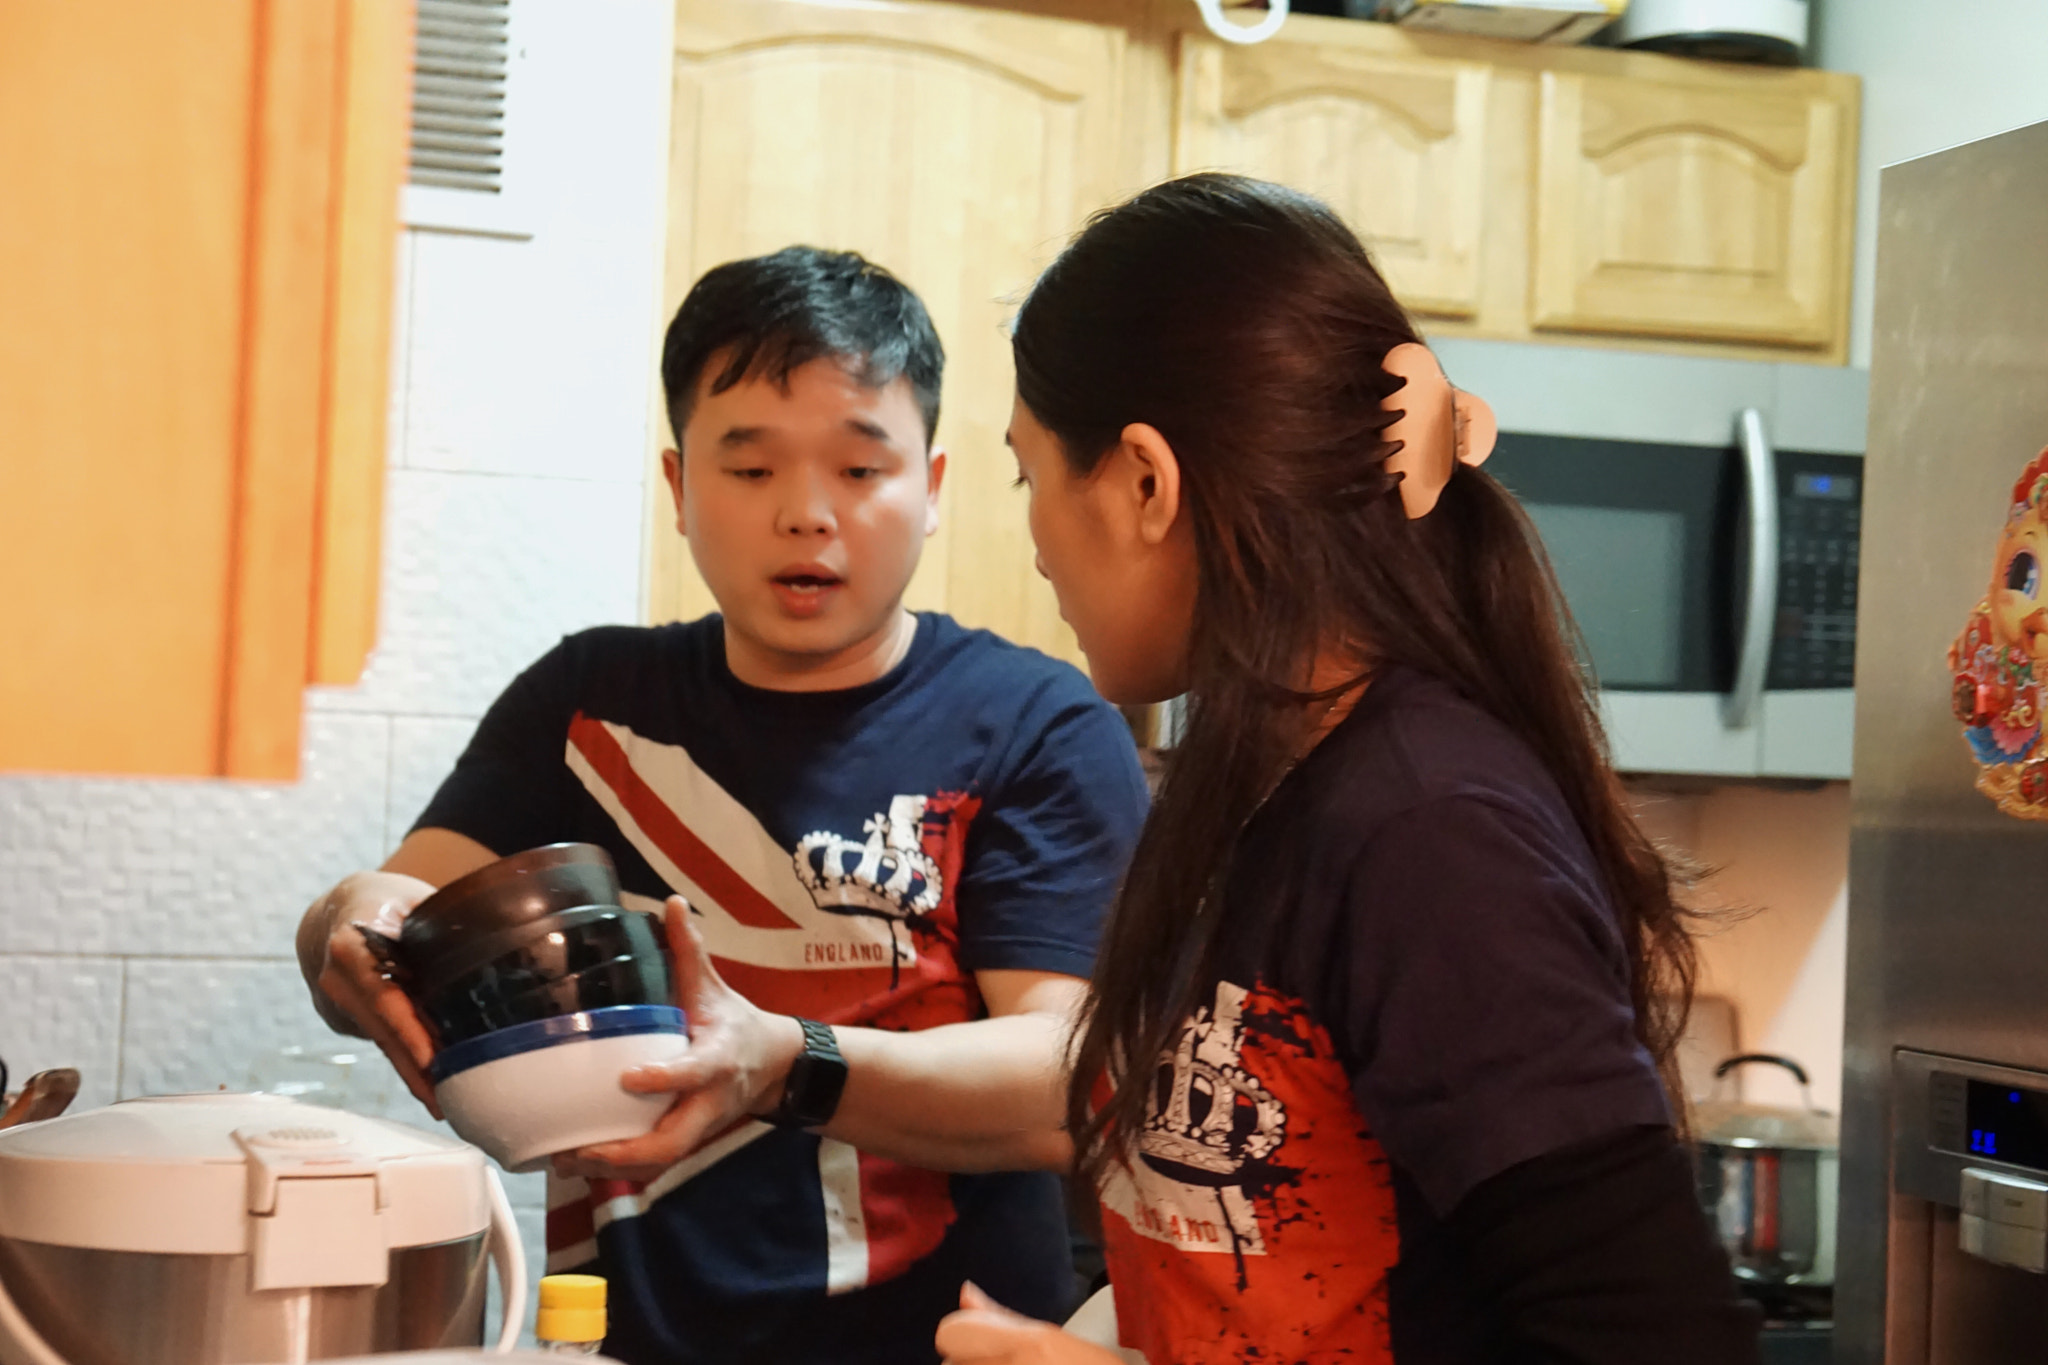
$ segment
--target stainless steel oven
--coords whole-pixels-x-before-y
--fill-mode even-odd
[[[1488,398],[1501,418],[1501,441],[1487,468],[1522,502],[1543,539],[1597,678],[1617,765],[1628,771],[1748,777],[1846,778],[1852,750],[1855,622],[1861,516],[1863,387],[1860,372],[1450,340],[1435,343],[1454,382]]]

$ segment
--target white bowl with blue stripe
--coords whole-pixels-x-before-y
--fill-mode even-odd
[[[428,1071],[440,1108],[455,1132],[513,1172],[540,1169],[551,1155],[594,1144],[647,1134],[676,1099],[671,1093],[639,1094],[623,1089],[621,1075],[635,1066],[673,1061],[688,1052],[685,1015],[678,1007],[659,1005],[627,1005],[573,1013],[502,1029],[447,1047],[433,1059]]]

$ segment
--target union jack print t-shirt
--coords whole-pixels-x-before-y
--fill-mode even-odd
[[[1100,928],[1144,816],[1146,792],[1128,727],[1075,668],[927,613],[902,664],[877,682],[831,693],[776,693],[741,684],[725,665],[722,620],[591,630],[566,639],[508,686],[415,826],[454,829],[503,854],[566,839],[602,845],[616,861],[628,904],[654,911],[669,894],[684,894],[723,979],[766,1009],[842,1024],[912,1031],[984,1016],[974,972],[1007,968],[1089,975]],[[750,1121],[722,1134],[648,1186],[550,1178],[547,1235],[550,1271],[590,1269],[610,1279],[609,1354],[627,1362],[931,1360],[934,1329],[969,1277],[1018,1310],[1053,1318],[1070,1306],[1074,1280],[1058,1181],[1039,1172],[952,1176],[882,1160],[837,1141]]]

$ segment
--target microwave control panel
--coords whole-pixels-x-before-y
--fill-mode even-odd
[[[1778,453],[1780,559],[1776,623],[1767,680],[1770,690],[1849,688],[1853,683],[1863,461],[1855,456],[1783,451]]]

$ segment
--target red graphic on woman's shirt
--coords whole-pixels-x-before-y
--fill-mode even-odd
[[[1248,989],[1224,981],[1154,1072],[1151,1112],[1135,1162],[1106,1183],[1103,1194],[1105,1247],[1124,1343],[1155,1361],[1191,1365],[1249,1360],[1391,1362],[1385,1277],[1400,1257],[1395,1202],[1387,1160],[1356,1111],[1348,1079],[1326,1032],[1308,1017],[1300,1002],[1261,985]]]

